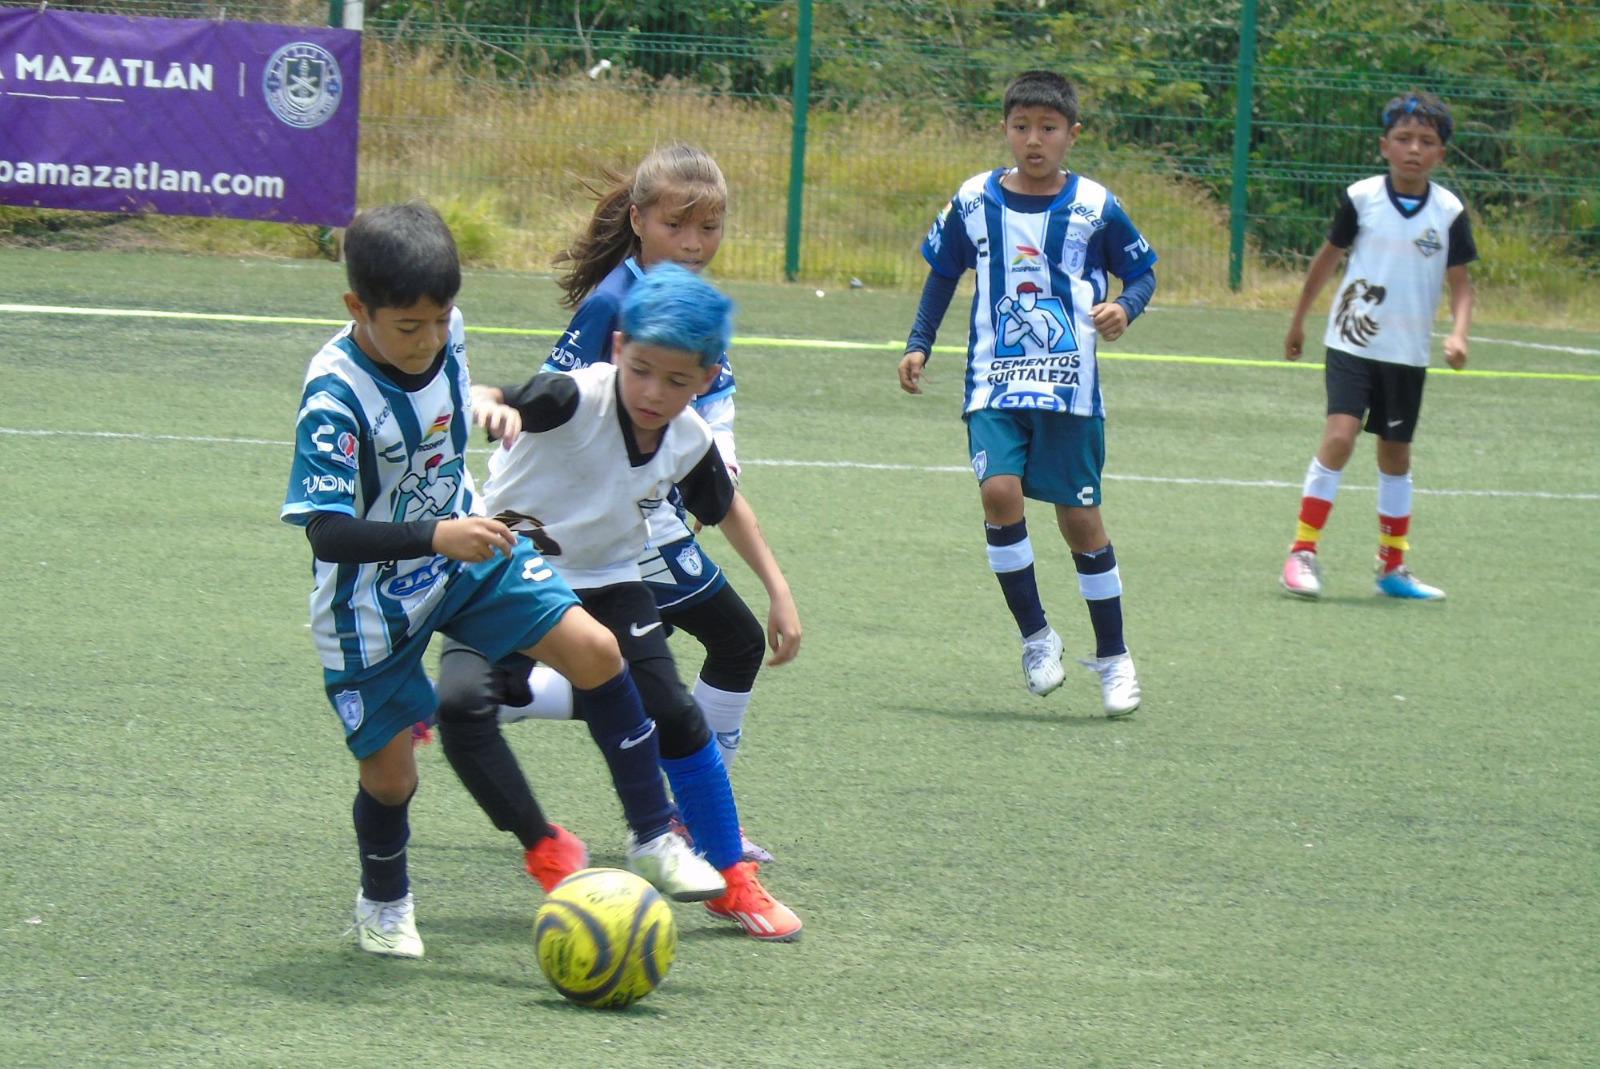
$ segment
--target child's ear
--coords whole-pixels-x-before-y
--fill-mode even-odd
[[[643,226],[641,214],[637,205],[630,203],[628,215],[631,228],[635,236],[642,239],[642,230]]]
[[[342,296],[346,308],[351,317],[359,324],[365,325],[369,319],[365,307],[354,292],[347,292]]]
[[[612,363],[616,363],[617,358],[621,353],[624,344],[626,340],[624,333],[619,329],[613,331],[611,350],[612,354]]]

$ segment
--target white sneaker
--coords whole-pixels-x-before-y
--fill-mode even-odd
[[[1083,660],[1078,662],[1100,675],[1104,712],[1109,717],[1119,717],[1133,712],[1140,706],[1141,692],[1130,654],[1125,653],[1104,658]]]
[[[645,879],[669,897],[681,902],[705,901],[725,895],[727,888],[725,880],[703,857],[698,854],[678,835],[670,832],[640,845],[630,833],[627,849],[627,868]]]
[[[405,958],[422,958],[424,947],[416,926],[413,895],[409,893],[400,900],[385,902],[370,900],[358,892],[355,909],[355,927],[360,948],[370,953]]]
[[[1064,646],[1059,636],[1052,628],[1047,628],[1042,636],[1023,640],[1022,665],[1026,684],[1031,693],[1041,696],[1047,695],[1063,684],[1065,676],[1062,660]]]
[[[1280,577],[1280,584],[1286,592],[1294,596],[1310,600],[1319,599],[1322,593],[1321,571],[1316,555],[1313,551],[1302,550],[1289,553]]]

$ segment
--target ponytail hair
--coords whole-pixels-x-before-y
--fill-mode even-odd
[[[584,231],[553,259],[556,265],[567,265],[556,278],[564,293],[563,304],[573,308],[628,256],[638,254],[641,244],[631,225],[630,210],[635,207],[643,211],[669,195],[681,197],[688,209],[708,205],[720,210],[727,206],[727,186],[719,167],[706,151],[681,142],[673,142],[651,151],[630,175],[608,169],[602,170],[602,188],[584,181],[584,188],[596,198],[596,207]]]

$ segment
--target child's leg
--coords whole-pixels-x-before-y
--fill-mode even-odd
[[[1096,640],[1096,658],[1107,658],[1128,652],[1123,636],[1120,571],[1104,526],[1100,508],[1056,505],[1058,525],[1072,552],[1081,594],[1085,598]]]
[[[1385,574],[1401,567],[1409,545],[1407,537],[1412,509],[1413,487],[1410,471],[1411,461],[1410,443],[1380,440],[1376,449],[1379,470],[1378,513],[1380,531],[1379,548],[1380,571]]]
[[[700,642],[706,654],[692,694],[716,740],[725,766],[730,768],[738,754],[744,724],[754,684],[765,654],[765,635],[759,620],[729,584],[723,583],[716,593],[691,605],[662,612],[662,619],[672,627],[682,629]]]
[[[1361,425],[1358,417],[1343,413],[1334,413],[1327,416],[1322,440],[1305,476],[1296,537],[1291,547],[1291,552],[1316,552],[1317,544],[1338,492],[1343,470],[1351,456]]]
[[[404,898],[409,892],[406,852],[409,835],[408,806],[418,784],[417,768],[409,732],[399,732],[380,750],[359,760],[359,783],[352,814],[360,858],[362,894],[374,902],[392,902]]]
[[[441,659],[438,683],[438,725],[444,752],[455,773],[497,829],[514,833],[526,850],[535,847],[541,839],[557,834],[547,821],[515,757],[502,734],[496,714],[500,697],[495,682],[495,669],[480,652],[459,642],[447,639]]]
[[[988,559],[1021,635],[1026,639],[1037,635],[1049,626],[1039,594],[1034,566],[1034,555],[1024,516],[1024,497],[1020,477],[1013,475],[994,475],[982,481],[980,491],[985,517],[985,531]]]

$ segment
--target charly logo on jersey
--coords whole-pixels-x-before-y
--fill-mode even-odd
[[[1044,296],[1041,287],[1030,281],[1025,281],[1016,286],[1016,297],[1002,296],[995,306],[1000,315],[994,354],[998,357],[1068,353],[1078,348],[1064,304],[1059,297]]]
[[[1041,251],[1033,246],[1024,244],[1015,245],[1016,254],[1009,266],[1011,271],[1021,273],[1033,273],[1042,272],[1043,268]]]
[[[704,570],[703,559],[694,545],[690,545],[683,548],[677,555],[677,562],[684,572],[693,577],[698,577],[702,575]]]
[[[311,440],[318,452],[347,467],[354,469],[357,465],[358,442],[355,436],[346,431],[341,431],[334,438],[335,427],[331,424],[322,424],[311,434]]]
[[[1436,230],[1429,227],[1422,235],[1415,239],[1414,243],[1424,257],[1430,257],[1442,249],[1443,245]]]
[[[300,129],[310,129],[322,125],[337,111],[344,92],[342,73],[335,57],[320,45],[301,41],[284,45],[275,51],[267,62],[263,77],[264,96],[271,111],[282,123]]]
[[[1345,288],[1340,297],[1335,319],[1340,338],[1353,345],[1365,347],[1379,334],[1380,326],[1371,313],[1383,302],[1386,296],[1386,289],[1382,286],[1371,285],[1364,279],[1355,279]]]

